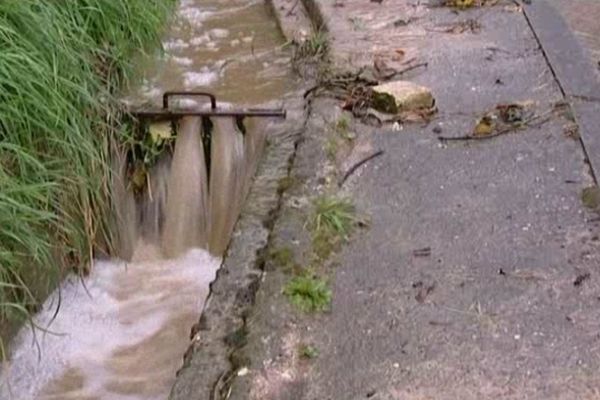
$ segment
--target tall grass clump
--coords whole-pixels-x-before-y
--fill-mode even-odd
[[[163,27],[175,0],[0,0],[0,337],[7,334],[7,327],[28,316],[65,271],[72,269],[80,270],[90,261],[95,245],[110,249],[111,233],[107,218],[110,205],[109,169],[109,149],[118,136],[120,112],[117,95],[126,84],[132,56],[135,52],[156,47]]]

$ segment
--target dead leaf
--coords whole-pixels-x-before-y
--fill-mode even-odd
[[[172,133],[171,124],[168,120],[163,122],[156,122],[152,123],[149,127],[149,131],[150,137],[153,143],[160,143],[164,140],[168,140],[172,137]]]
[[[446,0],[445,5],[449,7],[454,7],[463,9],[475,6],[475,0]]]
[[[415,300],[420,303],[424,303],[427,297],[434,291],[435,287],[435,283],[433,283],[433,284],[425,286],[421,286],[416,296],[415,295]]]
[[[395,62],[399,62],[403,60],[406,54],[404,50],[400,49],[396,49],[395,52],[395,53],[391,58],[391,60]]]
[[[136,162],[130,177],[131,185],[132,183],[132,188],[135,193],[139,193],[145,187],[147,176],[147,172],[146,167],[143,162]]]
[[[493,132],[495,125],[493,117],[486,115],[480,119],[474,129],[473,134],[475,136],[485,136],[489,135]]]

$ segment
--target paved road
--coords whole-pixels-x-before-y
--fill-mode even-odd
[[[582,43],[590,53],[596,63],[600,62],[600,1],[596,0],[546,0],[551,4],[556,7],[567,21]]]

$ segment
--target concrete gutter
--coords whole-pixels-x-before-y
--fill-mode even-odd
[[[247,363],[240,349],[247,343],[247,319],[255,301],[255,297],[263,277],[264,252],[268,244],[272,226],[277,215],[281,200],[280,183],[289,174],[298,142],[301,138],[308,116],[303,95],[305,87],[300,87],[299,91],[288,94],[283,100],[283,106],[287,111],[287,121],[274,121],[267,128],[268,144],[239,220],[223,264],[210,288],[210,294],[200,320],[192,330],[190,346],[184,357],[184,365],[178,373],[169,400],[210,400],[224,398],[239,369]],[[266,0],[288,42],[298,42],[301,36],[310,33],[311,26],[301,4],[285,0]]]
[[[184,365],[177,375],[176,381],[169,397],[172,400],[201,400],[217,398],[217,393],[235,373],[240,361],[235,359],[235,350],[244,345],[246,328],[245,324],[247,314],[253,303],[261,279],[263,258],[261,252],[267,246],[271,224],[279,204],[280,196],[278,192],[279,181],[288,175],[290,164],[305,121],[302,93],[291,93],[284,101],[284,106],[288,112],[288,119],[284,122],[274,122],[268,128],[268,145],[239,220],[223,264],[210,288],[210,294],[200,320],[192,330],[191,344],[184,358]]]

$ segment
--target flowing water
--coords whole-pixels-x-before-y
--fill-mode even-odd
[[[85,278],[70,275],[48,299],[34,320],[39,329],[24,328],[12,343],[9,358],[0,375],[0,399],[34,400],[166,400],[189,342],[189,331],[199,316],[229,241],[265,142],[264,124],[249,118],[245,118],[243,129],[231,118],[212,118],[210,127],[198,117],[185,117],[177,122],[174,151],[163,154],[149,172],[145,193],[134,195],[128,184],[126,156],[118,151],[114,153],[115,178],[112,182],[118,220],[121,259],[97,260]],[[242,106],[277,105],[277,100],[294,87],[288,63],[289,58],[282,49],[283,41],[262,1],[223,0],[181,0],[175,20],[164,41],[165,55],[141,61],[140,67],[147,78],[140,90],[130,95],[128,101],[133,104],[158,103],[164,90],[209,90],[219,95],[219,99]],[[178,106],[199,106],[197,102],[183,98]]]

